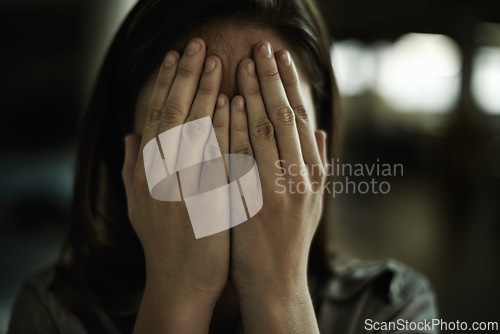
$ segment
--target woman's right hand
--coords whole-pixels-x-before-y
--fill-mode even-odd
[[[127,197],[129,218],[143,246],[146,264],[146,289],[136,324],[136,332],[179,332],[186,333],[208,329],[213,309],[225,286],[228,277],[230,240],[229,230],[196,240],[184,201],[166,202],[153,199],[148,188],[143,155],[144,146],[160,134],[185,123],[208,116],[212,117],[214,129],[223,155],[228,153],[229,141],[229,102],[226,96],[218,94],[222,75],[222,65],[220,59],[214,56],[206,58],[205,43],[197,38],[190,41],[182,56],[174,51],[168,53],[160,69],[146,118],[141,143],[135,135],[127,135],[125,160],[122,173]]]

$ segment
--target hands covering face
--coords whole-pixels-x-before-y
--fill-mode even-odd
[[[189,42],[181,57],[175,50],[168,53],[159,71],[146,119],[141,142],[133,135],[127,136],[123,177],[127,196],[129,217],[145,251],[148,279],[168,281],[166,294],[181,299],[188,297],[202,304],[216,304],[229,276],[239,296],[250,296],[278,287],[306,283],[307,258],[310,245],[322,211],[322,188],[325,180],[323,169],[326,163],[325,133],[314,130],[312,110],[306,108],[301,91],[296,67],[289,52],[284,50],[274,52],[269,42],[259,42],[254,46],[253,59],[245,59],[240,63],[237,75],[240,94],[229,101],[226,95],[219,94],[222,76],[222,62],[217,56],[206,57],[205,43],[197,37]],[[207,116],[211,117],[215,134],[222,154],[244,154],[254,156],[262,183],[263,206],[259,213],[246,222],[234,228],[200,239],[195,239],[184,202],[161,202],[151,198],[146,179],[143,152],[144,146],[159,135],[178,126]],[[289,184],[301,185],[301,189],[284,193],[275,180],[293,166],[302,166],[307,173],[286,173],[285,177]]]

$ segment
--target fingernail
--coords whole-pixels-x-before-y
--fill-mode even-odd
[[[253,62],[251,62],[246,65],[246,69],[247,73],[251,76],[255,76],[256,72],[255,74],[255,66]]]
[[[215,66],[216,66],[216,62],[212,59],[210,59],[210,58],[206,60],[205,68],[205,72],[208,73],[214,70]]]
[[[281,63],[286,66],[290,66],[292,63],[291,57],[289,52],[287,51],[285,52],[284,52],[280,58]]]
[[[177,60],[175,56],[171,53],[169,53],[166,57],[164,61],[164,66],[167,67],[171,67],[175,64]]]
[[[244,102],[243,98],[239,98],[236,103],[236,108],[239,110],[244,110]]]
[[[191,41],[188,45],[186,50],[188,55],[194,55],[199,52],[201,48],[201,44],[195,41]]]
[[[222,96],[219,96],[217,100],[217,107],[220,108],[224,107],[226,101],[225,100]]]
[[[260,48],[260,52],[263,57],[267,58],[271,58],[272,54],[271,46],[270,44],[266,42]]]

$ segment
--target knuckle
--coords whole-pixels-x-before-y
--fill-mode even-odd
[[[307,110],[304,105],[297,106],[299,107],[294,108],[294,112],[297,118],[298,119],[302,121],[307,122],[309,121],[309,116]]]
[[[259,85],[252,85],[246,89],[246,95],[251,96],[261,96],[261,91]]]
[[[246,123],[238,122],[232,122],[232,125],[231,130],[234,131],[244,132],[248,132],[248,127]]]
[[[280,80],[280,77],[278,69],[275,67],[273,67],[269,69],[265,71],[264,71],[263,75],[265,80],[270,82]]]
[[[199,122],[193,122],[189,124],[189,125],[187,133],[190,133],[196,136],[198,136],[203,134],[206,132],[207,128],[203,123]]]
[[[266,118],[262,118],[256,122],[253,128],[253,132],[254,136],[259,138],[266,139],[272,139],[274,136],[274,129],[272,123]]]
[[[156,84],[156,88],[160,91],[166,91],[170,89],[170,82],[163,79],[164,80],[158,80]]]
[[[253,156],[253,151],[251,147],[247,145],[242,145],[244,146],[237,147],[234,151],[235,154],[246,155]]]
[[[147,112],[145,125],[147,126],[151,126],[161,119],[161,113],[158,108],[152,106],[152,107],[149,108],[148,112]]]
[[[224,129],[229,127],[228,121],[225,119],[221,118],[217,118],[215,117],[212,122],[214,128],[219,129]]]
[[[299,84],[297,77],[294,75],[291,76],[289,75],[285,77],[287,78],[282,78],[283,82],[284,85],[289,86],[295,86]]]
[[[222,150],[220,145],[207,145],[204,150],[204,154],[211,157],[216,157],[221,156],[222,152],[226,152],[223,150]]]
[[[276,118],[279,123],[284,125],[289,126],[293,125],[295,122],[295,116],[293,111],[289,106],[285,106],[280,108],[279,108],[277,113],[276,114]]]
[[[199,85],[198,92],[199,93],[203,95],[207,95],[215,93],[217,90],[216,84],[213,82],[209,80],[206,81]]]
[[[196,71],[188,66],[184,65],[181,66],[180,65],[177,71],[177,75],[183,78],[191,79],[192,78],[196,76]]]
[[[164,110],[161,114],[161,118],[162,122],[167,123],[175,123],[182,122],[184,119],[184,112],[177,104],[171,103],[167,103]]]
[[[196,142],[204,139],[208,133],[208,128],[203,124],[199,122],[189,122],[184,125],[189,124],[189,126],[184,126],[182,130],[182,140],[186,140],[190,142]]]

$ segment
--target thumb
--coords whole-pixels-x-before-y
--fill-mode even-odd
[[[125,154],[124,163],[122,171],[122,177],[124,182],[125,188],[127,195],[130,194],[133,189],[134,175],[138,157],[139,151],[139,141],[136,135],[130,134],[125,137]]]
[[[315,137],[318,149],[323,166],[326,166],[327,160],[327,156],[326,141],[327,135],[325,131],[321,130],[316,130],[315,133]]]

